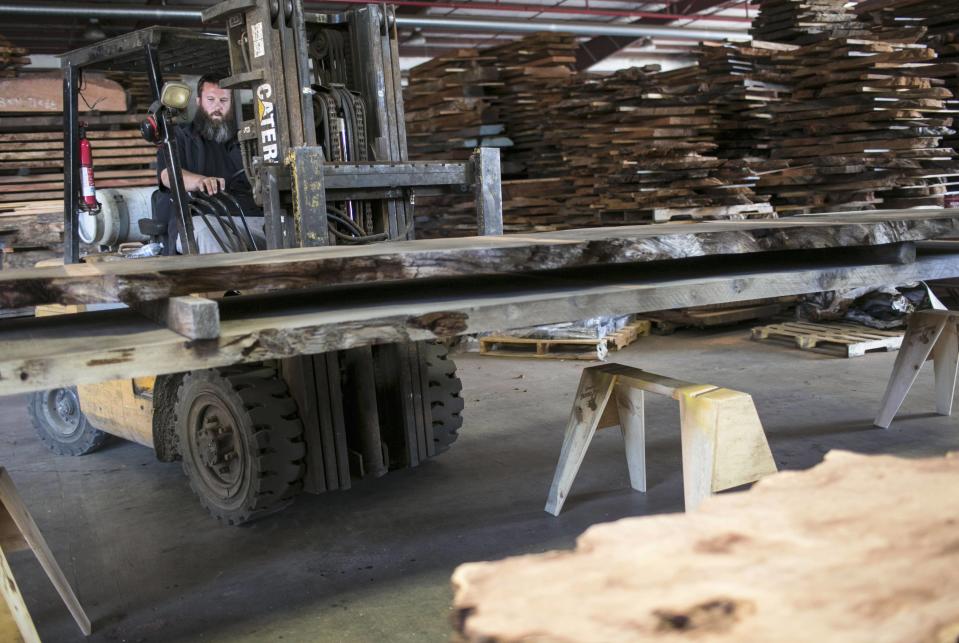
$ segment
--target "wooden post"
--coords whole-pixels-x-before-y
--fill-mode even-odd
[[[693,384],[617,364],[607,364],[584,369],[566,431],[563,446],[545,509],[554,516],[559,514],[596,430],[619,425],[624,437],[631,488],[646,491],[644,392],[671,396],[680,402],[681,432],[685,507],[687,511],[694,509],[710,494],[754,481],[777,470],[752,399],[748,394],[706,384]]]
[[[645,453],[645,437],[644,394],[643,390],[617,382],[614,391],[618,413],[619,423],[624,440],[631,487],[639,492],[645,492],[647,488]]]
[[[923,364],[932,356],[934,362],[937,413],[951,416],[959,359],[959,337],[957,333],[958,313],[940,310],[926,310],[914,313],[910,316],[905,336],[893,367],[874,425],[883,428],[888,428],[916,379]]]
[[[591,367],[583,370],[566,431],[559,461],[548,496],[546,511],[557,516],[561,510],[571,486],[613,391],[614,376],[602,371],[600,367]]]

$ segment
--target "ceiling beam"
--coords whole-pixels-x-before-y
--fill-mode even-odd
[[[625,36],[597,36],[581,44],[577,51],[576,69],[581,71],[585,70],[637,41],[637,38]],[[676,14],[689,15],[691,19],[703,11],[725,4],[730,0],[680,0],[665,9],[662,13],[667,14],[662,17],[641,17],[630,24],[665,25],[674,22]]]

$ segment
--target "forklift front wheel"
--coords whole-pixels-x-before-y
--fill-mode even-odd
[[[285,384],[271,367],[255,366],[196,371],[186,374],[178,390],[174,420],[184,469],[192,488],[203,505],[213,516],[226,523],[236,525],[257,519],[286,507],[302,487],[305,451],[302,423]]]
[[[82,412],[76,387],[67,387],[32,393],[27,407],[32,423],[40,439],[47,448],[58,455],[80,456],[98,450],[108,438],[108,434],[92,426]]]

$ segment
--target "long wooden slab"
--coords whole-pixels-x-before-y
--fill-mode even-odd
[[[237,289],[245,293],[261,293],[322,286],[492,274],[523,273],[602,265],[635,263],[704,256],[747,254],[766,251],[861,246],[927,239],[959,234],[959,210],[909,210],[809,216],[775,220],[649,225],[571,230],[550,233],[424,240],[360,246],[309,248],[186,257],[163,257],[131,261],[59,267],[0,273],[0,309],[52,303],[72,304],[143,301],[181,295]]]
[[[63,112],[63,79],[60,73],[51,73],[20,77],[0,80],[0,112],[26,112],[32,114],[44,112]],[[96,110],[100,112],[124,112],[127,108],[126,92],[120,84],[96,74],[84,76],[83,97],[78,108],[83,112]]]
[[[912,459],[831,451],[824,462],[805,472],[782,472],[760,480],[750,491],[711,497],[694,513],[625,519],[589,528],[577,541],[576,549],[459,566],[453,574],[455,623],[464,641],[577,641],[581,643],[623,641],[797,642],[955,641],[959,633],[959,550],[954,523],[959,512],[959,457]]]
[[[683,268],[677,261],[661,266],[607,267],[582,276],[512,275],[506,277],[432,282],[428,289],[419,283],[390,283],[307,291],[287,296],[232,297],[220,301],[220,336],[215,340],[191,341],[126,309],[0,322],[0,395],[108,380],[182,371],[336,350],[378,343],[422,340],[582,319],[584,315],[614,315],[726,303],[836,289],[902,283],[959,276],[959,254],[944,254],[921,258],[912,264],[849,265],[821,263],[817,265],[760,265],[747,259],[726,258],[714,265]]]

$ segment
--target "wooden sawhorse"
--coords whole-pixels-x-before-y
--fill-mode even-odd
[[[624,437],[631,488],[646,492],[644,391],[669,396],[679,401],[682,450],[682,461],[685,507],[687,511],[694,509],[711,493],[745,484],[777,471],[775,464],[751,396],[745,393],[705,384],[693,384],[618,364],[604,364],[583,370],[545,510],[554,515],[559,514],[590,443],[597,429],[620,426]]]
[[[918,375],[920,369],[929,358],[933,359],[936,397],[936,412],[941,415],[951,415],[953,404],[959,360],[959,333],[956,328],[959,323],[959,313],[946,310],[923,310],[912,314],[909,318],[907,330],[899,351],[874,425],[883,428],[889,427]]]
[[[29,548],[36,557],[83,633],[89,636],[91,632],[91,624],[72,589],[5,469],[0,466],[0,596],[0,641],[23,641],[27,643],[39,643],[40,639],[7,560],[7,555],[11,552]]]

